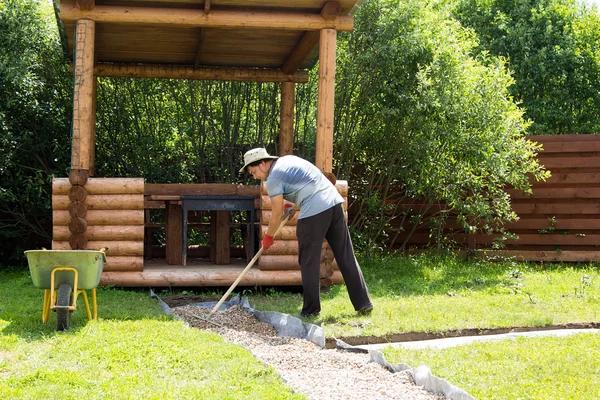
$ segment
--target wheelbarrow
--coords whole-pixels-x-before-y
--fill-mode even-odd
[[[72,312],[76,310],[77,298],[81,293],[84,299],[88,320],[97,319],[96,287],[99,283],[106,259],[104,249],[99,251],[89,250],[35,250],[25,251],[33,284],[37,288],[44,289],[44,298],[42,318],[43,323],[48,323],[50,311],[55,311],[57,316],[56,330],[61,331],[69,328]],[[93,315],[90,309],[86,289],[92,291]]]

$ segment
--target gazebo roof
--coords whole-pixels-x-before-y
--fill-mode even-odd
[[[287,74],[311,67],[316,60],[320,29],[331,28],[341,31],[350,31],[354,25],[352,15],[363,0],[342,0],[335,2],[316,0],[83,0],[55,0],[56,15],[63,34],[63,45],[69,56],[73,55],[75,25],[78,19],[87,19],[95,21],[95,61],[97,65],[104,63],[131,64],[158,64],[190,68],[236,67],[241,68],[266,68],[280,70]]]

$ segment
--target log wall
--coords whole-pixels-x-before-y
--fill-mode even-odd
[[[52,186],[53,233],[52,248],[56,250],[82,249],[95,250],[106,248],[107,261],[104,267],[105,271],[143,271],[144,239],[144,178],[87,178],[77,181],[71,176],[69,178],[54,178]]]
[[[300,266],[298,262],[298,242],[296,234],[297,217],[300,209],[296,207],[297,212],[292,220],[288,222],[281,231],[275,236],[275,240],[273,244],[268,250],[264,251],[258,262],[261,271],[287,270],[300,270]],[[321,255],[321,280],[322,286],[332,286],[331,279],[337,267],[332,251],[326,241],[324,240]],[[261,224],[260,241],[266,232],[271,218],[271,202],[268,196],[264,185],[261,185]],[[348,185],[347,181],[337,181],[335,186],[344,199],[344,208],[346,219],[348,218],[347,207]]]

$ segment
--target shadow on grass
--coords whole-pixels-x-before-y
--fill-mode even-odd
[[[72,312],[70,328],[62,333],[56,332],[56,314],[51,311],[48,323],[42,323],[43,299],[44,289],[34,288],[28,269],[0,270],[0,334],[5,335],[16,335],[28,341],[33,341],[61,334],[76,333],[89,323],[82,295],[78,296],[76,311]],[[108,287],[97,287],[98,319],[104,320],[168,319],[169,317],[162,313],[158,302],[150,297],[147,289],[123,289]],[[91,290],[87,290],[87,296],[92,310]]]

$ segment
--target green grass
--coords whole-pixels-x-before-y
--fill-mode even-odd
[[[89,399],[119,398],[138,399],[168,399],[201,398],[222,399],[305,398],[291,392],[274,370],[255,360],[249,352],[238,346],[226,342],[216,334],[186,327],[181,321],[172,319],[162,314],[157,302],[150,298],[147,291],[137,291],[99,288],[98,299],[100,320],[88,322],[81,299],[72,320],[70,330],[59,333],[55,331],[55,317],[52,312],[48,325],[41,322],[43,290],[33,288],[27,272],[0,272],[0,391],[2,399],[84,398]]]
[[[586,265],[582,266],[525,264],[512,262],[496,263],[481,261],[470,262],[451,257],[416,256],[403,258],[395,257],[361,262],[364,275],[371,293],[375,309],[369,317],[359,317],[354,311],[344,286],[336,286],[328,293],[322,294],[322,313],[313,322],[324,326],[328,337],[359,336],[369,335],[382,336],[402,332],[442,332],[470,328],[497,328],[521,326],[544,326],[567,323],[600,321],[600,272],[597,265]],[[301,295],[268,291],[264,293],[247,291],[252,305],[261,310],[275,310],[293,314],[298,313],[302,303]]]
[[[479,399],[564,399],[591,400],[600,398],[600,334],[578,334],[566,337],[520,338],[497,342],[484,342],[437,350],[432,349],[418,350],[401,349],[388,347],[384,351],[387,360],[393,363],[405,363],[415,367],[423,363],[430,367],[433,374],[445,379]]]
[[[180,322],[164,315],[146,290],[98,288],[99,322],[88,322],[80,299],[79,310],[73,314],[72,328],[63,334],[55,332],[55,317],[52,312],[49,324],[41,324],[42,290],[33,288],[27,271],[0,272],[0,392],[3,398],[101,398],[110,397],[145,398],[295,398],[291,392],[271,369],[255,361],[247,351],[223,341],[214,334],[187,328]],[[469,262],[455,258],[423,255],[366,260],[361,263],[375,306],[371,316],[359,316],[353,309],[344,286],[335,286],[330,292],[322,294],[322,315],[309,321],[323,326],[328,337],[383,335],[404,332],[445,332],[459,329],[534,326],[582,322],[600,322],[600,273],[598,265],[569,265]],[[598,390],[600,335],[578,335],[565,338],[520,339],[506,342],[483,343],[443,350],[387,352],[392,362],[404,362],[415,367],[424,361],[433,372],[480,398],[600,398]],[[268,288],[239,288],[254,308],[296,314],[302,307],[302,294]],[[172,289],[163,291],[163,295],[181,293]],[[221,291],[201,295],[220,297]],[[195,294],[188,288],[185,293]]]

